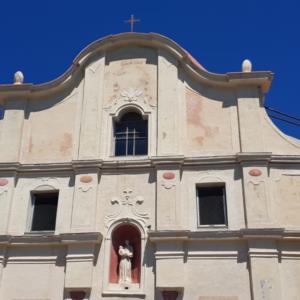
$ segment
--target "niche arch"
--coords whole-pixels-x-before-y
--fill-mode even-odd
[[[141,234],[139,229],[134,225],[130,223],[126,223],[124,224],[120,224],[114,228],[115,229],[112,231],[111,244],[109,279],[109,283],[119,283],[119,273],[118,266],[119,268],[120,259],[118,254],[118,250],[120,245],[124,245],[126,240],[128,240],[130,245],[133,247],[133,257],[131,261],[132,265],[132,283],[140,283],[141,267]]]
[[[145,277],[144,253],[146,240],[146,230],[143,224],[137,220],[129,218],[125,218],[117,220],[111,224],[107,232],[105,240],[104,272],[103,295],[113,296],[122,294],[127,295],[144,295]],[[132,261],[132,283],[128,286],[122,286],[119,282],[119,263],[120,259],[118,253],[118,249],[120,245],[124,245],[126,239],[128,240],[130,245],[133,247],[134,257]]]

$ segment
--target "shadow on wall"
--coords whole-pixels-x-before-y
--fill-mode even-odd
[[[179,79],[187,83],[187,86],[192,90],[199,94],[199,97],[203,97],[209,99],[213,101],[218,101],[222,102],[222,107],[227,107],[236,106],[236,97],[232,88],[224,88],[206,85],[192,78],[183,72],[179,72]]]
[[[81,72],[77,72],[72,75],[73,78],[68,85],[69,86],[64,86],[63,90],[59,90],[56,92],[50,93],[49,90],[46,96],[42,96],[35,100],[31,101],[29,101],[26,110],[25,115],[25,119],[29,119],[30,113],[35,112],[42,111],[52,107],[67,100],[73,95],[73,91],[78,87],[83,77],[83,73]]]

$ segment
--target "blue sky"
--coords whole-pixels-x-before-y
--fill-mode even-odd
[[[0,84],[12,83],[14,71],[20,70],[24,72],[26,82],[41,83],[54,79],[64,72],[78,53],[91,42],[106,35],[129,31],[129,25],[123,22],[133,14],[142,21],[135,26],[135,32],[155,32],[168,36],[185,48],[207,69],[212,72],[222,73],[240,70],[243,59],[248,58],[252,61],[254,70],[272,70],[276,75],[266,99],[266,105],[300,118],[300,96],[298,95],[300,62],[300,4],[291,0],[280,1],[272,0],[193,0],[179,1],[175,0],[123,1],[118,0],[112,1],[91,0],[81,1],[60,0],[44,1],[29,0],[25,1],[16,0],[12,1],[2,0],[0,6]],[[274,121],[285,133],[300,138],[300,127],[289,125],[279,121]]]

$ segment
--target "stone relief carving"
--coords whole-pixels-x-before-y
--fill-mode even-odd
[[[139,101],[140,98],[145,104],[147,103],[144,96],[143,95],[143,91],[139,89],[135,89],[131,87],[127,90],[125,90],[121,91],[120,96],[120,97],[119,101],[134,102]]]
[[[171,189],[176,186],[176,183],[174,179],[172,180],[163,180],[162,184],[161,185],[166,189]]]
[[[145,224],[149,218],[149,214],[141,210],[141,207],[144,203],[144,198],[141,196],[135,196],[132,189],[126,188],[123,190],[122,197],[113,197],[110,202],[110,209],[109,213],[105,217],[105,226],[108,228],[110,224],[118,218],[132,218],[141,221]]]
[[[78,190],[82,191],[84,193],[88,192],[89,190],[93,188],[91,185],[80,185],[78,188]]]
[[[114,89],[115,94],[114,94],[112,98],[113,98],[112,104],[109,105],[105,107],[105,109],[109,109],[113,106],[121,105],[125,103],[137,103],[145,105],[151,107],[156,107],[151,102],[152,97],[150,95],[146,94],[145,93],[145,88],[144,90],[140,88],[129,87],[129,88],[121,90],[122,91],[118,92],[118,89]]]
[[[273,286],[272,283],[272,279],[263,279],[258,283],[260,283],[261,299],[270,300],[272,296],[271,295]]]

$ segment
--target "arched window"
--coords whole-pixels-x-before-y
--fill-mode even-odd
[[[143,155],[146,155],[148,151],[148,121],[143,119],[139,113],[133,112],[128,112],[121,117],[119,121],[115,121],[114,126],[114,136],[115,156]]]

